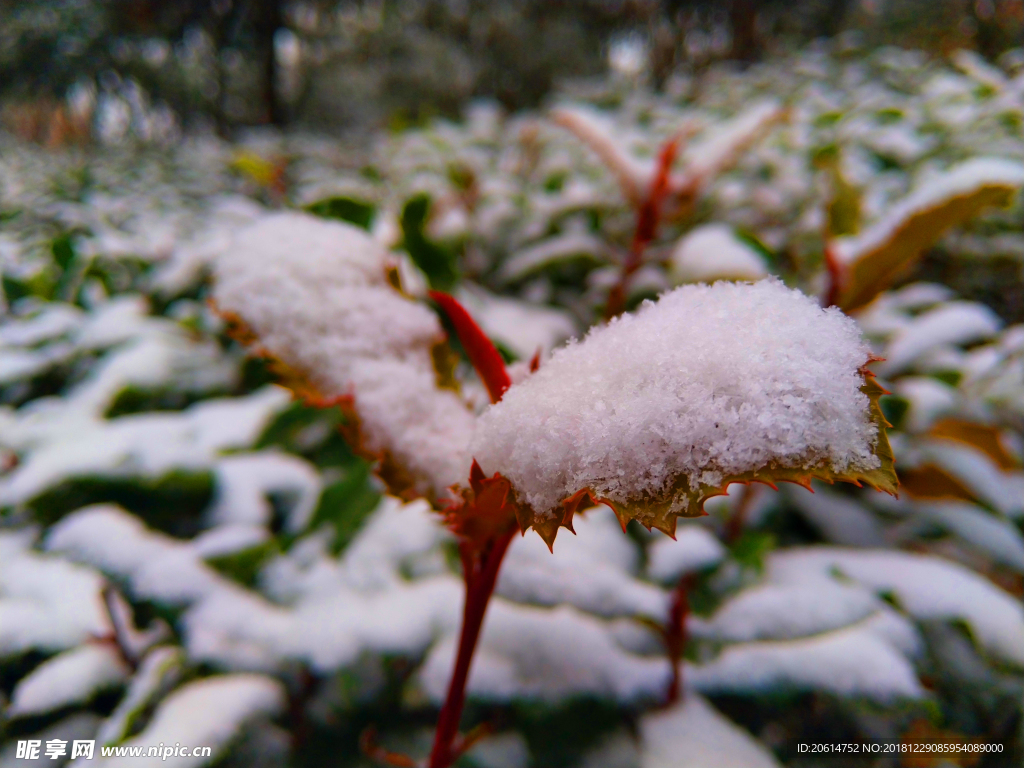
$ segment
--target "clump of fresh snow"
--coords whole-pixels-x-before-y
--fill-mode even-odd
[[[767,277],[769,273],[762,257],[749,245],[738,238],[732,228],[727,225],[715,223],[697,227],[679,240],[673,250],[668,263],[670,276],[674,284],[701,282],[712,282],[719,279],[746,280],[757,280]]]
[[[511,389],[480,417],[470,451],[487,474],[499,472],[510,480],[519,498],[540,514],[552,512],[563,500],[584,487],[614,501],[625,502],[664,495],[681,476],[694,491],[704,484],[718,486],[728,477],[778,464],[810,468],[824,464],[836,471],[862,471],[879,466],[872,449],[877,436],[860,372],[870,353],[854,322],[835,309],[822,309],[811,299],[774,279],[752,284],[723,283],[682,287],[591,333],[582,341],[556,351],[539,371]]]
[[[217,260],[215,298],[221,310],[237,314],[258,337],[260,347],[302,374],[325,396],[353,395],[368,450],[389,453],[416,478],[419,492],[439,494],[449,485],[463,479],[469,466],[464,456],[474,418],[454,392],[438,388],[430,350],[445,337],[438,320],[428,308],[404,297],[386,283],[384,250],[369,235],[355,227],[294,212],[273,214],[239,233],[232,247]]]

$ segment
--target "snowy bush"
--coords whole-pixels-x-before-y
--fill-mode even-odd
[[[161,154],[121,147],[90,156],[43,154],[0,136],[0,730],[0,764],[13,763],[17,739],[96,739],[100,745],[205,744],[220,765],[357,764],[425,756],[457,668],[464,619],[490,602],[466,681],[465,739],[450,741],[431,763],[482,766],[772,766],[797,761],[796,744],[815,740],[1001,743],[1008,766],[1024,751],[1019,725],[1024,699],[1024,328],[995,288],[961,298],[957,274],[991,274],[1024,258],[1019,189],[1024,183],[1024,78],[959,55],[948,64],[894,48],[856,55],[815,48],[746,70],[672,76],[660,96],[618,80],[566,87],[550,112],[506,115],[490,104],[471,105],[464,120],[389,135],[365,152],[302,137],[256,138],[242,147],[190,139]]]

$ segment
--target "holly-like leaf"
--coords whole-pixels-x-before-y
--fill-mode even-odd
[[[847,312],[858,309],[871,301],[911,267],[925,250],[934,244],[947,230],[971,220],[988,207],[1008,207],[1017,189],[1024,185],[1024,167],[1011,161],[983,158],[966,162],[920,188],[892,207],[890,212],[860,235],[836,238],[829,246],[842,268],[839,289],[835,294],[836,304]]]
[[[754,284],[721,283],[680,288],[603,327],[593,329],[585,340],[556,351],[533,376],[507,390],[502,400],[480,415],[470,452],[486,471],[500,473],[511,485],[520,527],[534,527],[550,545],[560,527],[571,528],[574,513],[596,502],[611,505],[624,526],[630,519],[673,535],[677,517],[700,516],[705,499],[725,493],[730,483],[797,483],[808,487],[812,479],[866,484],[894,494],[897,482],[879,399],[885,393],[865,365],[870,353],[854,321],[769,278]]]
[[[873,452],[880,462],[876,469],[836,472],[825,462],[808,467],[798,463],[791,465],[775,462],[751,471],[728,476],[717,484],[702,484],[696,489],[691,488],[687,477],[681,476],[665,493],[628,502],[614,501],[596,494],[589,488],[581,489],[561,503],[560,515],[537,515],[529,506],[515,502],[517,517],[522,531],[533,527],[551,548],[559,528],[563,527],[572,531],[572,520],[575,513],[598,504],[605,504],[613,509],[624,530],[630,520],[635,520],[648,529],[657,529],[674,538],[678,517],[699,517],[705,515],[703,507],[707,499],[728,494],[729,484],[761,483],[776,489],[778,483],[785,482],[797,484],[811,490],[811,480],[820,480],[831,483],[842,482],[868,486],[895,496],[900,485],[895,470],[895,460],[885,429],[889,426],[880,407],[879,398],[886,393],[866,366],[860,370],[865,380],[861,391],[869,397],[871,420],[878,430]]]

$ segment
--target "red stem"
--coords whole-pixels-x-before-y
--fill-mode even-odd
[[[674,591],[668,621],[664,631],[664,641],[671,665],[671,676],[665,699],[665,706],[670,707],[680,700],[682,689],[682,659],[687,639],[686,621],[689,613],[689,605],[688,592],[691,580],[690,575],[682,575]]]
[[[437,291],[430,291],[429,296],[440,306],[454,326],[459,339],[488,390],[493,404],[497,403],[511,384],[503,359],[494,345],[479,327],[462,305],[450,295]]]
[[[630,250],[623,265],[619,280],[610,291],[606,308],[606,319],[611,319],[624,311],[627,285],[629,279],[641,266],[643,253],[649,243],[655,238],[660,221],[662,204],[669,191],[670,176],[671,168],[678,153],[681,137],[676,136],[665,142],[659,153],[655,175],[647,195],[637,214],[637,222]]]
[[[839,296],[843,286],[842,285],[844,275],[843,266],[840,262],[831,242],[826,240],[824,252],[825,263],[828,275],[828,286],[826,294],[823,298],[822,303],[824,307],[838,306]]]
[[[727,544],[734,544],[743,533],[748,515],[757,489],[753,485],[748,484],[742,486],[735,508],[725,526],[724,537]]]
[[[459,756],[454,753],[452,747],[458,732],[458,728],[465,702],[465,690],[471,663],[479,637],[488,604],[497,580],[497,575],[505,553],[517,530],[513,528],[494,540],[487,552],[481,556],[475,552],[468,542],[460,543],[460,550],[467,589],[458,652],[445,703],[441,710],[429,763],[429,768],[447,768]]]
[[[487,607],[495,586],[500,565],[518,527],[513,515],[507,531],[495,535],[484,543],[468,538],[460,541],[459,548],[466,590],[462,624],[456,661],[445,702],[441,710],[429,761],[429,768],[448,768],[483,732],[463,740],[454,747],[465,702],[465,691],[472,659],[479,639]],[[490,395],[492,402],[497,403],[512,384],[503,359],[494,345],[459,302],[450,295],[430,290],[429,295],[441,308],[454,326],[457,335]],[[482,472],[474,462],[470,482],[475,491],[474,476],[479,473],[478,483],[483,480]],[[473,514],[471,505],[463,510],[467,514]]]

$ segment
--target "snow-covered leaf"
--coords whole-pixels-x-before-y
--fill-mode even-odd
[[[173,692],[159,704],[150,721],[143,730],[123,743],[124,747],[141,746],[145,748],[162,743],[210,746],[213,751],[211,757],[173,756],[161,760],[160,764],[170,766],[198,766],[212,764],[241,732],[244,725],[251,721],[276,715],[285,707],[286,696],[283,684],[271,678],[250,673],[209,677],[186,684]],[[125,761],[97,756],[95,766],[117,765]],[[94,763],[82,761],[86,766]]]
[[[48,659],[19,681],[13,692],[7,714],[11,718],[39,715],[68,706],[86,703],[97,694],[111,688],[120,686],[129,677],[129,668],[112,642],[88,643]]]
[[[835,253],[846,269],[838,297],[838,305],[848,311],[863,307],[887,287],[948,229],[968,221],[988,207],[1008,205],[1017,189],[1024,185],[1024,166],[1014,161],[997,158],[977,158],[963,163],[924,183],[907,197],[897,203],[879,220],[860,234],[836,239],[833,243]]]
[[[737,237],[731,228],[722,224],[709,224],[695,228],[680,239],[674,247],[668,263],[670,278],[674,284],[701,282],[710,283],[720,279],[733,280],[756,280],[769,276],[762,255],[748,244]]]
[[[728,646],[712,661],[687,668],[684,677],[695,689],[705,693],[723,693],[746,694],[784,689],[828,692],[840,697],[869,699],[883,704],[906,698],[915,699],[925,695],[914,668],[904,653],[873,628],[870,619],[861,624],[814,636],[794,640],[753,642]]]
[[[902,552],[853,550],[834,547],[807,547],[774,553],[769,557],[766,570],[771,580],[787,583],[806,583],[809,579],[837,574],[859,583],[881,595],[891,595],[903,611],[916,620],[963,621],[969,626],[979,646],[997,659],[1024,668],[1024,608],[1019,601],[970,569],[939,557]]]
[[[95,737],[100,746],[120,743],[127,735],[147,707],[151,706],[159,695],[176,683],[182,674],[185,660],[183,649],[167,646],[161,646],[151,650],[142,660],[138,669],[128,682],[126,693],[112,713],[101,725]]]
[[[573,696],[593,696],[628,702],[656,697],[666,688],[669,675],[669,664],[661,657],[643,657],[628,653],[613,641],[605,622],[566,606],[549,609],[515,605],[496,598],[489,607],[468,682],[468,695],[484,700],[503,701],[522,699],[554,702]],[[443,701],[453,665],[456,637],[454,633],[433,647],[419,673],[420,683],[432,701]]]
[[[852,321],[771,279],[757,283],[683,287],[602,328],[594,329],[583,342],[558,350],[532,377],[513,387],[480,417],[470,451],[486,473],[498,472],[513,484],[522,529],[534,526],[549,544],[586,496],[613,504],[623,522],[630,519],[672,533],[678,516],[700,516],[702,502],[734,482],[809,482],[812,477],[865,483],[893,492],[895,488],[892,460],[877,399],[882,391],[864,367],[870,354]]]
[[[747,732],[727,719],[702,697],[695,693],[690,693],[678,704],[669,709],[644,715],[639,722],[641,745],[641,768],[759,768],[777,768],[780,764],[768,749]]]

